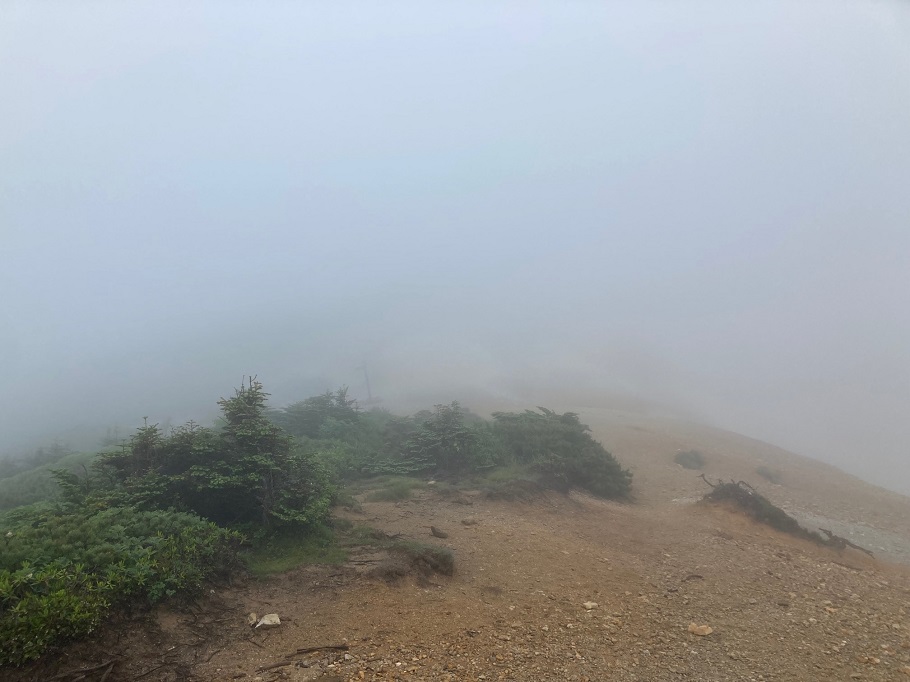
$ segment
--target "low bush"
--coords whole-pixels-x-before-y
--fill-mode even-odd
[[[224,574],[235,565],[240,536],[190,514],[161,511],[144,512],[126,508],[112,508],[94,514],[47,506],[17,509],[0,517],[0,639],[0,665],[20,664],[39,657],[49,647],[94,631],[112,607],[131,603],[150,604],[170,596],[199,590],[206,580]]]
[[[687,469],[694,470],[698,470],[702,469],[705,463],[705,459],[702,453],[696,450],[678,451],[674,457],[674,462]]]
[[[222,411],[221,429],[205,428],[191,422],[166,434],[156,425],[144,425],[117,451],[103,453],[96,462],[97,477],[89,480],[63,474],[58,479],[67,500],[80,504],[97,502],[107,506],[135,506],[145,509],[177,509],[194,513],[223,525],[256,523],[266,527],[317,527],[327,520],[334,490],[324,463],[269,420],[266,405],[268,395],[261,384],[252,377],[248,384],[235,391],[234,397],[218,401]]]
[[[513,462],[528,466],[536,473],[541,484],[562,491],[577,488],[605,498],[623,498],[629,495],[631,487],[631,476],[603,446],[591,436],[589,427],[581,423],[576,413],[560,414],[545,408],[538,408],[539,412],[527,410],[523,413],[494,413],[495,426],[500,440]]]

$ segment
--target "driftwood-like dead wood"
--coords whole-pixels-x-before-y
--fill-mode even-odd
[[[271,670],[297,663],[291,657],[320,651],[330,650],[346,651],[350,648],[348,644],[340,644],[338,645],[328,645],[300,648],[285,655],[285,660],[279,661],[274,663],[261,666],[256,669],[257,673],[265,672]]]
[[[300,648],[293,652],[285,655],[289,657],[297,655],[301,655],[318,651],[329,650],[348,651],[351,647],[347,644],[341,644],[337,645],[327,645],[310,647]]]
[[[849,540],[835,534],[830,530],[819,528],[820,531],[828,536],[828,542],[833,546],[841,548],[848,546],[852,548],[865,553],[869,556],[874,558],[873,552],[856,544]]]
[[[712,488],[712,489],[717,487],[717,484],[714,484],[709,481],[704,473],[703,473],[698,477],[700,478],[708,485]]]

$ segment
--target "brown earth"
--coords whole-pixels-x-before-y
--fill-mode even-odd
[[[408,576],[393,584],[369,574],[381,555],[356,553],[348,566],[304,567],[271,579],[217,588],[191,610],[164,610],[108,628],[98,639],[73,646],[64,657],[31,669],[6,673],[9,680],[47,680],[58,674],[113,661],[107,680],[501,680],[910,680],[910,568],[897,562],[910,544],[910,500],[864,483],[833,468],[731,433],[616,411],[584,414],[599,439],[634,473],[635,502],[618,503],[538,491],[527,501],[493,500],[475,490],[452,496],[431,485],[406,502],[363,503],[362,512],[338,512],[356,522],[455,551],[455,575]],[[748,480],[775,503],[812,518],[838,522],[854,541],[877,551],[875,560],[852,549],[839,552],[790,537],[754,523],[731,510],[695,502],[708,488],[695,474],[672,463],[676,450],[694,448],[705,453],[707,477]],[[251,631],[245,620],[250,612],[280,614],[282,626],[266,631]],[[769,485],[754,474],[759,463],[782,470],[782,486]],[[688,632],[691,623],[713,628],[705,637]],[[81,679],[98,681],[108,669],[104,666]],[[296,654],[299,649],[327,646],[347,647]],[[448,534],[444,540],[431,535],[430,525]]]

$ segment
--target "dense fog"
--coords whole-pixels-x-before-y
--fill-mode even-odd
[[[910,493],[910,190],[910,5],[897,2],[610,3],[209,3],[47,4],[7,1],[0,10],[0,316],[0,453],[15,454],[57,438],[83,448],[108,427],[213,419],[218,398],[255,373],[280,405],[344,384],[366,399],[365,366],[373,394],[394,410],[458,399],[470,404],[605,406],[659,412],[740,432],[825,461],[875,483]]]

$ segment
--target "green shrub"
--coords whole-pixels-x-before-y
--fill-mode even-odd
[[[271,410],[268,415],[280,428],[294,436],[316,439],[326,437],[326,431],[330,434],[346,431],[348,427],[358,423],[360,414],[355,400],[347,398],[348,388],[343,386],[334,392],[327,391],[323,394],[311,397],[278,410]],[[330,439],[336,436],[328,435]]]
[[[61,481],[70,501],[139,507],[145,509],[177,508],[195,513],[224,525],[255,523],[263,525],[319,526],[327,519],[333,493],[328,471],[316,456],[271,422],[266,415],[266,395],[260,382],[251,379],[248,385],[237,390],[232,398],[220,400],[224,423],[219,430],[203,428],[191,422],[165,436],[156,425],[145,425],[117,452],[101,454],[96,467],[100,473],[96,480],[83,483],[74,477],[62,477]]]
[[[477,430],[465,424],[464,413],[457,401],[448,405],[435,405],[434,411],[420,420],[419,427],[408,440],[405,447],[412,460],[423,465],[424,470],[448,474],[459,474],[476,467],[480,462],[481,449]]]
[[[0,652],[0,664],[19,664],[38,657],[49,647],[94,631],[111,607],[129,602],[152,603],[176,594],[198,591],[206,580],[229,571],[235,563],[240,536],[190,514],[160,511],[147,512],[126,508],[113,508],[94,513],[44,507],[21,508],[0,516],[0,641],[5,642]]]
[[[687,469],[694,470],[702,469],[705,463],[705,459],[702,453],[696,450],[678,451],[674,457],[674,462]]]
[[[538,408],[539,412],[527,410],[523,413],[493,413],[500,441],[513,462],[529,466],[537,473],[541,484],[563,491],[578,488],[604,498],[619,498],[628,496],[631,488],[631,476],[603,446],[591,437],[588,426],[581,424],[576,413],[559,414],[545,408]]]
[[[0,569],[0,640],[5,644],[0,651],[0,665],[18,665],[37,658],[51,645],[88,634],[98,627],[110,604],[109,597],[113,585],[106,577],[87,572],[83,566],[69,564],[63,561],[54,561],[38,569],[27,565],[14,572]]]

